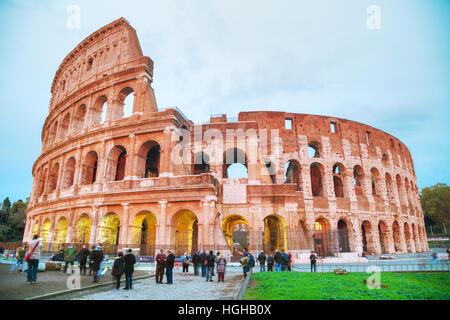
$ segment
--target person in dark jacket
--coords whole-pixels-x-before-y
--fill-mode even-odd
[[[199,275],[200,259],[200,253],[201,252],[197,251],[192,255],[192,260],[194,267],[194,273],[195,275]]]
[[[282,252],[281,256],[282,260],[281,271],[288,271],[288,268],[290,260],[290,257],[283,249]]]
[[[134,265],[136,262],[136,258],[133,254],[131,249],[128,249],[126,254],[124,257],[124,270],[126,282],[126,285],[124,289],[127,290],[132,289],[132,276],[134,272]]]
[[[260,272],[265,272],[265,263],[267,258],[265,254],[263,253],[265,252],[261,252],[258,256],[258,258],[257,258],[260,265]]]
[[[164,251],[161,247],[159,255],[158,253],[156,257],[156,270],[155,277],[156,283],[162,283],[166,261],[166,254],[165,256]]]
[[[90,257],[90,258],[92,265],[92,270],[94,278],[93,282],[96,283],[98,282],[100,270],[100,265],[103,260],[103,253],[100,246],[98,246],[91,252]]]
[[[117,282],[116,285],[116,289],[113,291],[119,291],[120,285],[120,279],[124,272],[124,260],[123,253],[119,251],[118,256],[114,261],[114,262],[111,274],[112,274],[113,278],[115,278]]]
[[[90,252],[86,245],[83,245],[78,255],[79,258],[78,259],[80,271],[80,275],[82,274],[86,275],[86,265],[88,257],[90,254]]]
[[[166,270],[167,284],[172,284],[173,282],[173,269],[174,265],[175,257],[171,251],[172,250],[167,250],[167,256],[165,264]]]
[[[92,259],[90,257],[91,254],[95,249],[97,247],[93,246],[92,247],[90,253],[88,257],[89,272],[88,276],[89,275],[90,277],[93,271],[92,269],[93,263]]]
[[[252,254],[250,252],[249,254],[249,260],[248,267],[248,271],[251,272],[253,267],[255,266],[255,260]]]
[[[212,282],[213,270],[215,262],[215,257],[212,250],[210,250],[210,251],[206,258],[206,264],[207,270],[206,277],[206,281],[208,281]]]
[[[268,271],[272,271],[273,272],[274,261],[274,257],[272,255],[268,255],[270,256],[267,259],[267,261]]]
[[[274,255],[274,258],[276,266],[275,271],[277,272],[281,271],[282,259],[281,253],[280,253],[278,249],[277,249]]]
[[[312,251],[310,257],[309,257],[311,264],[311,272],[316,272],[316,264],[317,256],[314,251]]]
[[[200,255],[200,261],[201,267],[202,277],[206,277],[206,274],[207,268],[205,264],[205,262],[207,255],[204,249],[203,251]]]

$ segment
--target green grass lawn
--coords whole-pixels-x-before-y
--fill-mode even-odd
[[[370,289],[362,282],[372,274],[366,273],[349,273],[345,275],[336,275],[332,273],[269,272],[253,274],[248,288],[244,296],[245,300],[256,300],[260,299],[267,300],[450,300],[450,273],[381,273],[381,283],[387,285],[389,288]]]

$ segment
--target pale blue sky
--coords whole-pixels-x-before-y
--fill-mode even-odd
[[[51,83],[56,70],[62,60],[78,43],[95,30],[123,15],[137,31],[144,54],[150,56],[155,62],[154,83],[159,108],[178,106],[194,122],[207,121],[210,114],[223,113],[236,116],[239,111],[268,110],[329,115],[359,121],[391,133],[405,143],[412,155],[420,188],[440,182],[450,183],[449,155],[450,59],[449,40],[450,22],[450,2],[435,0],[338,1],[260,0],[104,1],[4,1],[0,2],[0,32],[2,43],[0,54],[0,87],[2,99],[0,105],[0,147],[1,153],[0,180],[0,201],[8,196],[13,200],[29,196],[32,184],[31,167],[41,151],[41,129],[48,112]],[[381,8],[381,30],[371,30],[366,27],[367,7],[374,4]],[[66,28],[67,6],[77,4],[81,10],[81,28],[73,30]]]

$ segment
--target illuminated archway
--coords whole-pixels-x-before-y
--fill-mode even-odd
[[[329,251],[328,246],[329,248],[329,243],[331,239],[329,239],[329,233],[330,227],[329,222],[325,219],[322,218],[315,221],[314,226],[314,233],[313,237],[314,241],[314,250],[317,254],[319,256],[328,256],[330,252]]]
[[[50,219],[47,218],[42,225],[41,230],[40,236],[42,239],[43,243],[48,243],[49,241],[49,236],[51,225]]]
[[[280,217],[273,215],[269,215],[264,220],[264,239],[265,251],[269,253],[273,253],[276,249],[283,250],[287,250],[287,241],[286,226],[284,220]]]
[[[248,229],[249,225],[247,220],[241,216],[237,215],[233,215],[228,217],[223,221],[222,225],[222,229],[224,233],[226,239],[233,253],[234,254],[240,252],[242,252],[243,248],[249,248],[249,233]]]
[[[187,210],[180,210],[173,216],[172,221],[171,243],[174,248],[177,255],[183,254],[183,252],[187,252],[190,254],[194,251],[198,250],[198,219],[194,212]]]
[[[155,252],[156,232],[156,222],[157,224],[156,216],[150,211],[145,210],[138,213],[133,220],[132,227],[131,238],[131,242],[133,245],[140,246],[140,255],[151,255]]]
[[[80,243],[85,244],[89,243],[90,239],[90,233],[91,221],[90,217],[86,214],[84,212],[80,218],[77,223],[76,228],[76,233],[75,235],[76,239],[76,243]]]
[[[55,228],[54,242],[57,243],[64,243],[66,242],[67,230],[68,222],[66,218],[65,217],[61,217],[58,221]]]
[[[114,245],[118,244],[119,238],[119,230],[120,220],[115,213],[107,213],[103,218],[99,227],[99,244],[105,244]]]

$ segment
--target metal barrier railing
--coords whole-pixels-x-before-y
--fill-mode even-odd
[[[344,269],[349,272],[367,272],[368,268],[372,266],[378,267],[380,272],[417,272],[440,271],[450,271],[450,263],[447,261],[440,261],[436,263],[405,264],[397,264],[399,263],[391,264],[369,263],[363,265],[361,264],[316,264],[316,272],[332,272],[336,269],[340,268]],[[292,265],[294,271],[305,272],[311,272],[310,264],[306,264],[302,265]]]

